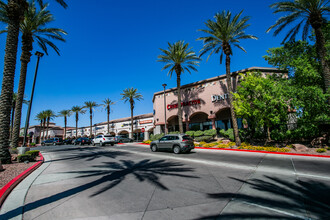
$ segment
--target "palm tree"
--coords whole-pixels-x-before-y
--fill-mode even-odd
[[[188,48],[189,44],[187,42],[185,45],[184,41],[179,41],[172,44],[168,42],[168,50],[159,49],[164,53],[158,56],[158,62],[162,62],[166,63],[162,70],[169,69],[168,74],[171,78],[174,71],[175,71],[177,78],[177,83],[178,105],[178,111],[179,129],[180,133],[183,133],[182,115],[181,102],[181,74],[186,70],[189,74],[191,70],[197,71],[198,70],[194,67],[197,66],[201,59],[197,57],[194,51],[190,48]]]
[[[233,93],[231,77],[230,68],[231,55],[233,55],[232,48],[234,46],[246,52],[244,48],[239,45],[241,39],[258,39],[256,36],[245,34],[245,29],[250,26],[247,22],[249,21],[249,17],[241,17],[243,11],[232,17],[231,11],[224,11],[220,13],[217,13],[214,17],[216,21],[208,20],[205,24],[208,29],[199,30],[209,35],[207,36],[198,38],[198,40],[203,40],[204,45],[201,51],[200,57],[201,56],[209,52],[208,59],[214,53],[221,53],[220,58],[220,65],[222,62],[223,53],[226,57],[226,71],[227,85],[229,97],[229,101],[231,116],[234,132],[236,145],[240,147],[241,143],[239,136],[237,121],[234,109],[232,104],[233,100]]]
[[[105,104],[101,105],[107,110],[107,133],[110,134],[109,122],[110,120],[110,106],[116,104],[113,102],[108,98],[107,98],[102,102]]]
[[[122,91],[124,92],[120,94],[122,97],[121,101],[122,100],[124,100],[125,104],[128,100],[130,104],[131,114],[131,127],[130,138],[134,137],[133,136],[133,111],[135,103],[135,100],[139,101],[144,99],[143,98],[142,94],[138,93],[137,90],[137,89],[132,88],[128,88]]]
[[[40,144],[42,139],[41,133],[43,132],[44,135],[44,127],[43,127],[45,120],[46,122],[45,112],[43,111],[41,112],[39,112],[36,116],[35,120],[41,121],[40,122]]]
[[[286,15],[278,19],[275,24],[270,27],[267,31],[268,32],[275,28],[274,36],[276,36],[286,27],[300,19],[300,22],[293,26],[287,34],[282,43],[283,43],[289,39],[289,41],[293,41],[303,25],[302,38],[304,40],[306,40],[308,34],[311,26],[315,32],[316,42],[316,48],[320,59],[324,82],[325,91],[329,93],[330,83],[330,77],[329,60],[327,60],[327,51],[325,46],[326,42],[322,28],[328,22],[325,16],[329,15],[330,9],[328,0],[296,0],[292,1],[281,1],[275,3],[269,6],[274,9],[274,13],[286,13]]]
[[[95,103],[97,102],[91,101],[87,101],[83,104],[85,104],[84,108],[88,108],[90,113],[90,138],[92,138],[92,115],[94,107],[100,106],[99,105]]]
[[[71,110],[64,110],[60,111],[58,116],[60,117],[64,117],[64,125],[65,123],[64,132],[63,139],[67,138],[66,137],[67,120],[67,117],[71,116],[72,113]]]
[[[84,114],[85,112],[83,105],[82,107],[78,106],[73,106],[71,110],[74,114],[75,113],[76,129],[76,139],[78,136],[78,131],[77,133],[78,128],[79,114]]]
[[[10,124],[10,110],[12,102],[12,97],[14,85],[15,72],[17,55],[18,40],[20,23],[24,17],[24,13],[28,6],[26,0],[8,0],[7,5],[1,2],[1,7],[6,7],[8,14],[9,19],[7,31],[8,31],[5,48],[4,67],[1,93],[0,108],[0,160],[4,163],[11,163],[11,157],[8,148],[9,144]],[[67,6],[64,0],[54,0],[60,3],[63,7],[67,7]],[[37,1],[42,4],[42,0]]]
[[[56,114],[51,110],[45,110],[44,115],[45,113],[47,125],[46,132],[46,139],[50,138],[48,136],[48,134],[50,120],[54,119],[56,116]]]
[[[66,34],[66,32],[61,29],[55,28],[49,28],[45,27],[51,22],[54,21],[54,18],[47,9],[48,4],[42,6],[40,11],[37,10],[34,2],[33,1],[29,3],[28,10],[25,11],[24,18],[20,25],[20,30],[22,33],[22,52],[20,60],[21,60],[21,68],[17,99],[15,109],[16,110],[14,124],[12,143],[12,147],[18,147],[19,137],[20,132],[21,114],[25,88],[27,68],[30,61],[31,56],[31,52],[33,48],[33,42],[37,41],[42,50],[48,55],[47,45],[53,48],[59,56],[59,50],[52,41],[46,38],[54,39],[62,41],[65,41],[61,34]],[[6,9],[1,9],[0,15],[6,15]],[[8,16],[3,16],[2,19],[9,21]],[[8,32],[6,30],[1,32],[0,33]]]

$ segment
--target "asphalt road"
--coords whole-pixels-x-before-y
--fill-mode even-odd
[[[322,158],[253,153],[247,153],[212,150],[194,150],[190,153],[175,155],[169,152],[151,152],[148,146],[131,144],[101,147],[84,146],[80,147],[70,146],[41,147],[46,163],[39,169],[43,169],[33,182],[29,189],[24,202],[24,220],[33,219],[127,219],[200,219],[330,219],[330,158]]]

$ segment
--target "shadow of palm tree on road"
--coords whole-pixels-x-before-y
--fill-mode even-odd
[[[254,204],[258,206],[268,207],[272,209],[281,210],[288,213],[300,213],[296,216],[285,216],[285,219],[296,219],[300,217],[304,219],[330,219],[330,186],[322,182],[313,180],[296,180],[295,182],[291,182],[274,177],[266,176],[267,180],[254,179],[246,181],[234,178],[231,178],[248,185],[253,189],[260,191],[260,196],[255,194],[253,195],[229,193],[222,193],[208,194],[209,198],[226,199],[230,199],[234,198],[237,200],[247,204]],[[251,212],[252,213],[237,213],[225,214],[218,216],[207,216],[201,219],[266,219],[278,219],[279,215],[271,214],[275,212],[269,212],[269,214],[263,214]],[[262,196],[265,192],[268,196]],[[307,212],[309,216],[304,216]]]
[[[0,216],[0,219],[9,219],[21,214],[23,209],[26,212],[71,196],[89,189],[100,185],[107,182],[109,184],[98,190],[89,197],[92,197],[98,195],[114,187],[124,180],[125,180],[126,176],[131,175],[135,176],[137,180],[151,183],[164,190],[169,190],[160,180],[160,175],[175,176],[186,178],[199,178],[195,176],[186,174],[186,172],[194,172],[193,168],[183,167],[183,163],[173,162],[169,162],[162,160],[152,161],[147,159],[138,162],[134,162],[130,160],[122,160],[119,162],[106,162],[101,165],[95,166],[96,170],[92,170],[72,172],[68,173],[81,173],[82,175],[77,178],[96,177],[100,177],[93,181],[67,190],[27,204],[22,207],[17,208],[6,213]]]

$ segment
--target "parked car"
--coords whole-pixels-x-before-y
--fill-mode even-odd
[[[72,144],[73,140],[74,139],[65,139],[64,141],[63,139],[63,144],[67,144],[66,145]]]
[[[170,150],[174,152],[176,154],[183,152],[189,153],[191,150],[195,148],[193,139],[188,135],[184,134],[170,134],[158,139],[160,140],[152,141],[150,144],[151,151],[155,152],[157,151],[166,150]]]
[[[84,144],[90,145],[91,144],[91,140],[89,138],[85,137],[79,137],[81,138],[77,138],[73,143],[75,145],[86,145]]]
[[[111,144],[112,147],[115,143],[115,137],[114,137],[110,135],[100,135],[96,136],[94,139],[93,138],[92,145],[100,144],[98,145],[103,146],[107,144]]]
[[[119,135],[120,136],[115,136],[115,142],[118,143],[122,143],[133,142],[133,139],[123,136]]]
[[[42,141],[41,145],[43,146],[48,145],[59,145],[63,144],[63,139],[61,138],[52,138]]]

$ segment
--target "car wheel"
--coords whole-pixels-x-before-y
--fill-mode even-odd
[[[40,144],[43,146],[45,146],[45,143]]]
[[[53,146],[56,146],[56,143],[53,143]]]
[[[179,154],[181,151],[180,147],[178,146],[174,146],[173,151],[175,154]]]
[[[151,151],[154,152],[156,152],[158,150],[156,145],[154,143],[151,147]]]
[[[93,142],[92,145],[95,146],[95,142]]]
[[[190,153],[191,151],[192,150],[188,150],[184,153]]]
[[[113,142],[111,145],[112,146],[114,146]]]

